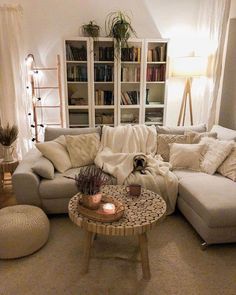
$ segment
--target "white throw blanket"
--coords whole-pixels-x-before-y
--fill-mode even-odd
[[[117,184],[126,184],[139,183],[144,187],[161,195],[165,200],[167,204],[167,214],[172,213],[175,209],[178,187],[178,182],[177,178],[170,170],[169,164],[164,162],[157,157],[155,157],[157,136],[155,126],[136,125],[136,126],[127,125],[125,126],[119,126],[114,128],[106,126],[103,127],[103,132],[101,142],[101,147],[95,159],[95,164],[106,172],[117,178]],[[138,155],[147,155],[147,166],[145,170],[145,175],[137,171],[133,172],[133,158]]]

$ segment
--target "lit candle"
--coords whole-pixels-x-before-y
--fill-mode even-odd
[[[115,205],[111,203],[107,203],[103,205],[103,211],[108,214],[114,214],[115,212]]]

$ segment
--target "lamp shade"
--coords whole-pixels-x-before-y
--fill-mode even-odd
[[[205,76],[206,72],[206,68],[207,62],[206,58],[201,57],[197,56],[191,57],[187,56],[189,57],[178,57],[173,60],[172,69],[172,76],[175,77],[192,77]]]

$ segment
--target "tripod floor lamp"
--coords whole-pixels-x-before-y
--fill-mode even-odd
[[[187,57],[178,57],[173,60],[173,64],[172,75],[174,77],[181,77],[186,79],[185,86],[182,99],[177,125],[180,126],[180,125],[184,126],[185,122],[187,106],[188,105],[190,120],[190,124],[193,125],[193,109],[192,105],[191,86],[192,78],[195,77],[205,76],[206,66],[206,62],[204,58],[196,56],[189,56]]]

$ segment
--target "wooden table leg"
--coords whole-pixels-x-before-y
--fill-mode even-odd
[[[93,238],[94,234],[92,232],[86,231],[85,230],[85,234],[84,249],[84,255],[83,268],[82,272],[85,273],[89,272],[88,271],[89,266],[89,262],[91,250],[92,242],[93,242]]]
[[[151,278],[149,262],[148,251],[148,242],[146,233],[141,233],[143,234],[138,235],[139,241],[140,250],[141,254],[141,260],[142,264],[143,278],[149,280]]]

